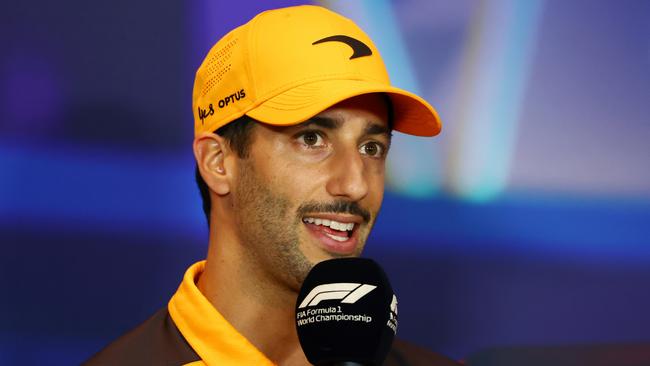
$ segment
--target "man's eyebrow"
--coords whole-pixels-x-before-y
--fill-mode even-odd
[[[364,134],[367,135],[385,135],[389,138],[391,138],[392,134],[388,127],[386,126],[374,123],[371,123],[365,127]]]
[[[322,128],[329,129],[333,130],[339,128],[345,122],[340,119],[319,116],[315,116],[300,124],[301,127],[309,127],[314,125]],[[392,131],[386,126],[377,123],[369,122],[364,129],[364,136],[373,135],[385,135],[389,140],[392,136]]]
[[[314,116],[301,124],[301,127],[308,127],[314,125],[324,128],[329,129],[334,129],[339,128],[342,122],[341,120],[327,117],[318,116]]]

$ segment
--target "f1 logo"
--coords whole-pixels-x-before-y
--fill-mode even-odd
[[[335,300],[342,299],[341,303],[353,304],[361,298],[376,288],[377,286],[365,284],[353,283],[331,283],[317,286],[313,288],[301,303],[298,308],[302,308],[310,306],[315,306],[324,300]]]

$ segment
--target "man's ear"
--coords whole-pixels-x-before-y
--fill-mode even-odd
[[[232,169],[226,169],[226,160],[231,158],[232,153],[223,137],[213,133],[206,132],[195,138],[193,145],[193,150],[199,171],[207,186],[218,195],[225,195],[230,193]]]

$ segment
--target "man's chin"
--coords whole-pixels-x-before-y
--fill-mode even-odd
[[[327,248],[324,248],[316,243],[309,243],[310,250],[303,251],[305,256],[311,265],[310,269],[317,264],[323,261],[333,259],[342,258],[359,257],[363,250],[363,246],[361,245],[356,246],[353,250],[342,253],[340,252],[327,250]]]

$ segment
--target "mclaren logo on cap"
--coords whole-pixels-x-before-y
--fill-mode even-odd
[[[311,44],[315,45],[326,42],[339,42],[344,43],[351,47],[353,51],[352,57],[351,55],[349,60],[356,58],[372,55],[372,51],[366,44],[361,41],[351,37],[344,35],[334,35],[316,41]]]
[[[300,309],[309,306],[316,306],[323,300],[335,300],[342,299],[341,303],[353,304],[361,298],[376,288],[377,286],[365,284],[353,283],[331,283],[317,286],[311,290],[299,306]]]

